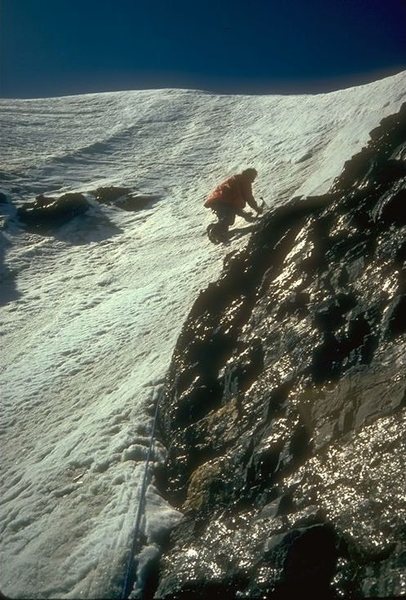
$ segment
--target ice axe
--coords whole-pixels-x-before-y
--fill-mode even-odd
[[[265,208],[268,208],[268,206],[265,201],[263,197],[261,195],[260,199],[262,203],[261,204],[259,208],[260,208],[260,211],[258,211],[262,214]]]

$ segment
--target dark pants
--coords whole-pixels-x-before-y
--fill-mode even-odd
[[[230,226],[234,224],[236,216],[235,208],[225,204],[220,203],[211,207],[211,208],[216,215],[219,222],[215,224],[215,231],[217,236],[221,239],[228,239],[228,230]]]

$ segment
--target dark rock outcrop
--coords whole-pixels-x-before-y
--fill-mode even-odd
[[[59,197],[47,197],[42,194],[36,197],[34,201],[25,204],[17,209],[17,216],[27,229],[42,234],[52,233],[61,226],[66,224],[73,218],[86,213],[91,205],[82,193],[66,193]],[[89,194],[93,195],[96,201],[102,204],[115,206],[126,211],[137,211],[150,206],[157,200],[157,196],[135,194],[127,187],[100,187]],[[4,201],[0,194],[0,202]]]
[[[344,597],[395,596],[404,593],[405,544],[405,505],[404,432],[406,385],[406,289],[405,241],[406,225],[406,104],[398,114],[384,119],[372,133],[369,145],[349,161],[328,195],[298,199],[264,216],[245,249],[226,257],[222,276],[199,295],[184,326],[173,355],[160,414],[161,437],[168,448],[167,469],[159,476],[159,486],[169,501],[184,512],[184,518],[172,532],[169,546],[162,560],[157,598],[232,598],[240,596],[289,598],[298,597]]]
[[[17,215],[21,221],[30,229],[35,231],[44,232],[50,231],[67,223],[75,217],[84,214],[88,210],[89,205],[85,197],[80,193],[66,193],[59,197],[46,197],[41,194],[32,202],[28,202],[17,210]]]
[[[91,193],[95,196],[95,200],[103,204],[112,205],[127,211],[138,211],[151,205],[157,197],[150,195],[142,195],[134,193],[131,189],[123,187],[117,187],[111,186],[109,187],[101,187]]]

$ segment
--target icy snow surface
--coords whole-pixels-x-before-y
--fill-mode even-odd
[[[0,100],[2,189],[17,205],[36,195],[91,190],[103,185],[129,186],[156,199],[150,208],[133,213],[101,205],[63,227],[54,238],[31,234],[12,224],[0,230],[2,260],[1,358],[1,497],[0,501],[1,561],[0,590],[11,597],[70,598],[119,597],[138,502],[137,497],[151,423],[152,408],[183,321],[199,291],[218,276],[226,248],[211,245],[203,233],[212,216],[201,206],[206,194],[220,179],[250,165],[260,172],[253,190],[271,205],[288,201],[293,195],[324,192],[347,160],[367,142],[369,132],[386,115],[396,112],[405,98],[406,72],[372,84],[317,96],[229,96],[182,90],[139,91],[32,100]],[[149,486],[146,525],[150,546],[143,555],[153,554],[160,531],[180,516]],[[243,236],[231,243],[231,250],[246,242]],[[164,460],[164,448],[158,448],[155,460]],[[0,203],[3,214],[13,209]]]

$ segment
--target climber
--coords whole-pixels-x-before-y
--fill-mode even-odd
[[[213,190],[205,201],[204,206],[213,210],[219,221],[208,226],[207,231],[210,240],[216,243],[228,241],[229,228],[234,222],[237,215],[242,217],[249,222],[255,221],[256,217],[250,212],[243,211],[247,204],[259,214],[263,212],[263,206],[259,207],[253,196],[252,189],[252,184],[257,175],[257,171],[253,168],[247,168],[239,174],[233,175],[221,183]]]

